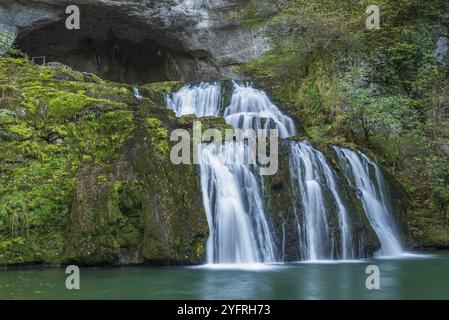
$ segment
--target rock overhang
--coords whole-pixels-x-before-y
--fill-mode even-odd
[[[246,62],[256,57],[269,47],[263,38],[256,35],[230,16],[245,5],[248,1],[241,2],[232,0],[208,1],[119,1],[81,0],[77,1],[81,14],[81,30],[66,30],[65,25],[65,7],[74,3],[66,0],[33,0],[29,1],[15,0],[6,0],[0,13],[0,23],[17,34],[16,45],[31,56],[48,56],[50,60],[59,61],[82,71],[92,72],[114,81],[140,83],[170,80],[195,81],[215,79],[238,78],[232,67]]]

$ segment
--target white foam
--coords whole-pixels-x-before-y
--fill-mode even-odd
[[[334,260],[326,259],[322,259],[320,260],[312,260],[296,261],[292,263],[297,264],[347,264],[360,263],[364,263],[368,260],[364,259],[346,260]]]
[[[373,257],[376,259],[383,260],[387,260],[406,259],[431,259],[436,258],[439,256],[433,254],[423,253],[417,253],[406,252],[396,255],[386,255],[388,256],[381,255]]]
[[[255,271],[260,271],[275,270],[286,264],[280,263],[273,264],[259,263],[252,263],[230,264],[212,263],[210,264],[205,264],[188,268],[192,268],[198,269],[219,270],[234,270]]]

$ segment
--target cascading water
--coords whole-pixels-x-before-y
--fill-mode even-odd
[[[133,94],[135,98],[139,100],[143,99],[143,95],[142,97],[141,95],[138,88],[134,87],[133,90]]]
[[[171,97],[167,95],[166,97],[166,101],[168,108],[172,109],[178,117],[189,114],[194,114],[199,117],[210,116],[218,116],[220,112],[221,87],[218,82],[210,83],[204,82],[197,85],[186,86],[182,87],[179,91],[174,93]]]
[[[203,144],[199,146],[199,154],[203,199],[210,229],[210,234],[207,245],[207,263],[247,263],[270,262],[275,261],[275,250],[273,238],[265,213],[261,188],[261,181],[254,172],[254,166],[248,164],[244,155],[248,153],[247,147],[243,141],[230,141],[218,146],[214,144]],[[174,110],[177,115],[194,114],[198,116],[224,116],[227,123],[232,125],[236,129],[263,129],[278,128],[280,137],[286,137],[295,133],[293,121],[282,114],[268,98],[264,92],[253,88],[249,85],[234,83],[230,105],[221,111],[221,87],[219,83],[202,83],[196,86],[185,86],[171,97],[166,97],[168,107]]]
[[[271,262],[281,259],[285,256],[286,222],[282,221],[282,242],[278,251],[275,247],[274,236],[266,216],[264,196],[266,189],[262,177],[257,174],[257,165],[247,163],[248,147],[242,140],[221,143],[199,144],[198,151],[200,165],[202,194],[210,232],[206,250],[207,264],[222,263],[250,263]],[[290,152],[289,169],[291,176],[291,184],[294,194],[294,208],[297,221],[300,257],[304,260],[337,259],[352,259],[365,256],[363,238],[363,234],[353,234],[351,221],[345,202],[340,195],[337,183],[337,173],[331,168],[323,154],[315,149],[308,141],[298,142],[290,141]],[[287,138],[296,134],[294,123],[275,106],[264,92],[246,84],[233,82],[231,98],[226,102],[225,98],[228,87],[219,82],[185,86],[171,95],[166,95],[167,106],[179,116],[194,114],[200,117],[207,116],[220,116],[235,129],[261,129],[265,132],[276,127],[280,138]],[[362,193],[361,199],[368,217],[382,244],[382,254],[393,254],[401,251],[401,246],[388,208],[381,173],[377,166],[366,158],[349,150],[336,148],[347,177],[356,175],[355,184]],[[370,180],[369,169],[376,171],[375,182]]]
[[[207,245],[207,263],[246,263],[271,262],[275,260],[273,238],[265,216],[259,183],[251,169],[244,161],[242,149],[246,147],[240,142],[226,142],[222,145],[210,144],[200,146],[200,156],[201,182],[204,204],[210,228],[210,234]],[[234,158],[233,162],[226,161],[229,157]]]
[[[291,142],[290,170],[293,190],[297,193],[302,202],[303,221],[298,221],[299,235],[300,235],[301,257],[305,260],[314,260],[340,258],[341,259],[351,259],[355,257],[354,247],[347,210],[337,190],[337,186],[335,180],[335,174],[327,162],[322,153],[313,148],[309,142]],[[338,212],[338,231],[340,232],[341,244],[337,243],[336,236],[332,234],[329,221],[332,211],[336,209]],[[331,202],[335,205],[326,205],[327,202]],[[333,195],[326,200],[326,195]],[[299,206],[295,204],[295,209]]]
[[[358,192],[358,197],[360,198],[371,225],[376,233],[381,243],[380,255],[385,256],[394,256],[403,253],[403,247],[400,236],[399,229],[393,218],[390,202],[388,198],[383,175],[378,166],[365,155],[359,151],[355,151],[345,148],[334,147],[341,166],[349,182],[357,188]]]
[[[261,129],[268,130],[271,128],[278,128],[278,137],[283,138],[295,135],[296,131],[293,120],[283,114],[269,99],[265,92],[254,88],[248,85],[239,85],[235,84],[230,105],[224,110],[224,116],[227,123],[238,129]]]

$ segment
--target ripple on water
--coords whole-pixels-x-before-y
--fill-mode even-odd
[[[242,264],[205,264],[197,266],[188,267],[188,268],[195,269],[218,270],[233,270],[254,271],[266,271],[275,270],[280,268],[286,264],[280,263],[274,263],[270,264],[264,263],[244,263]]]

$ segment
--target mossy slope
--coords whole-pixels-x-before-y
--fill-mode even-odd
[[[86,265],[144,263],[195,263],[203,261],[204,243],[207,238],[207,224],[200,201],[198,179],[195,168],[189,165],[173,166],[169,160],[169,131],[177,126],[177,119],[162,105],[162,93],[174,83],[149,86],[146,93],[151,99],[136,100],[129,86],[107,82],[92,74],[80,73],[58,64],[46,67],[37,66],[21,58],[1,58],[0,63],[0,203],[0,265],[29,264],[43,263],[56,264],[73,262]]]

